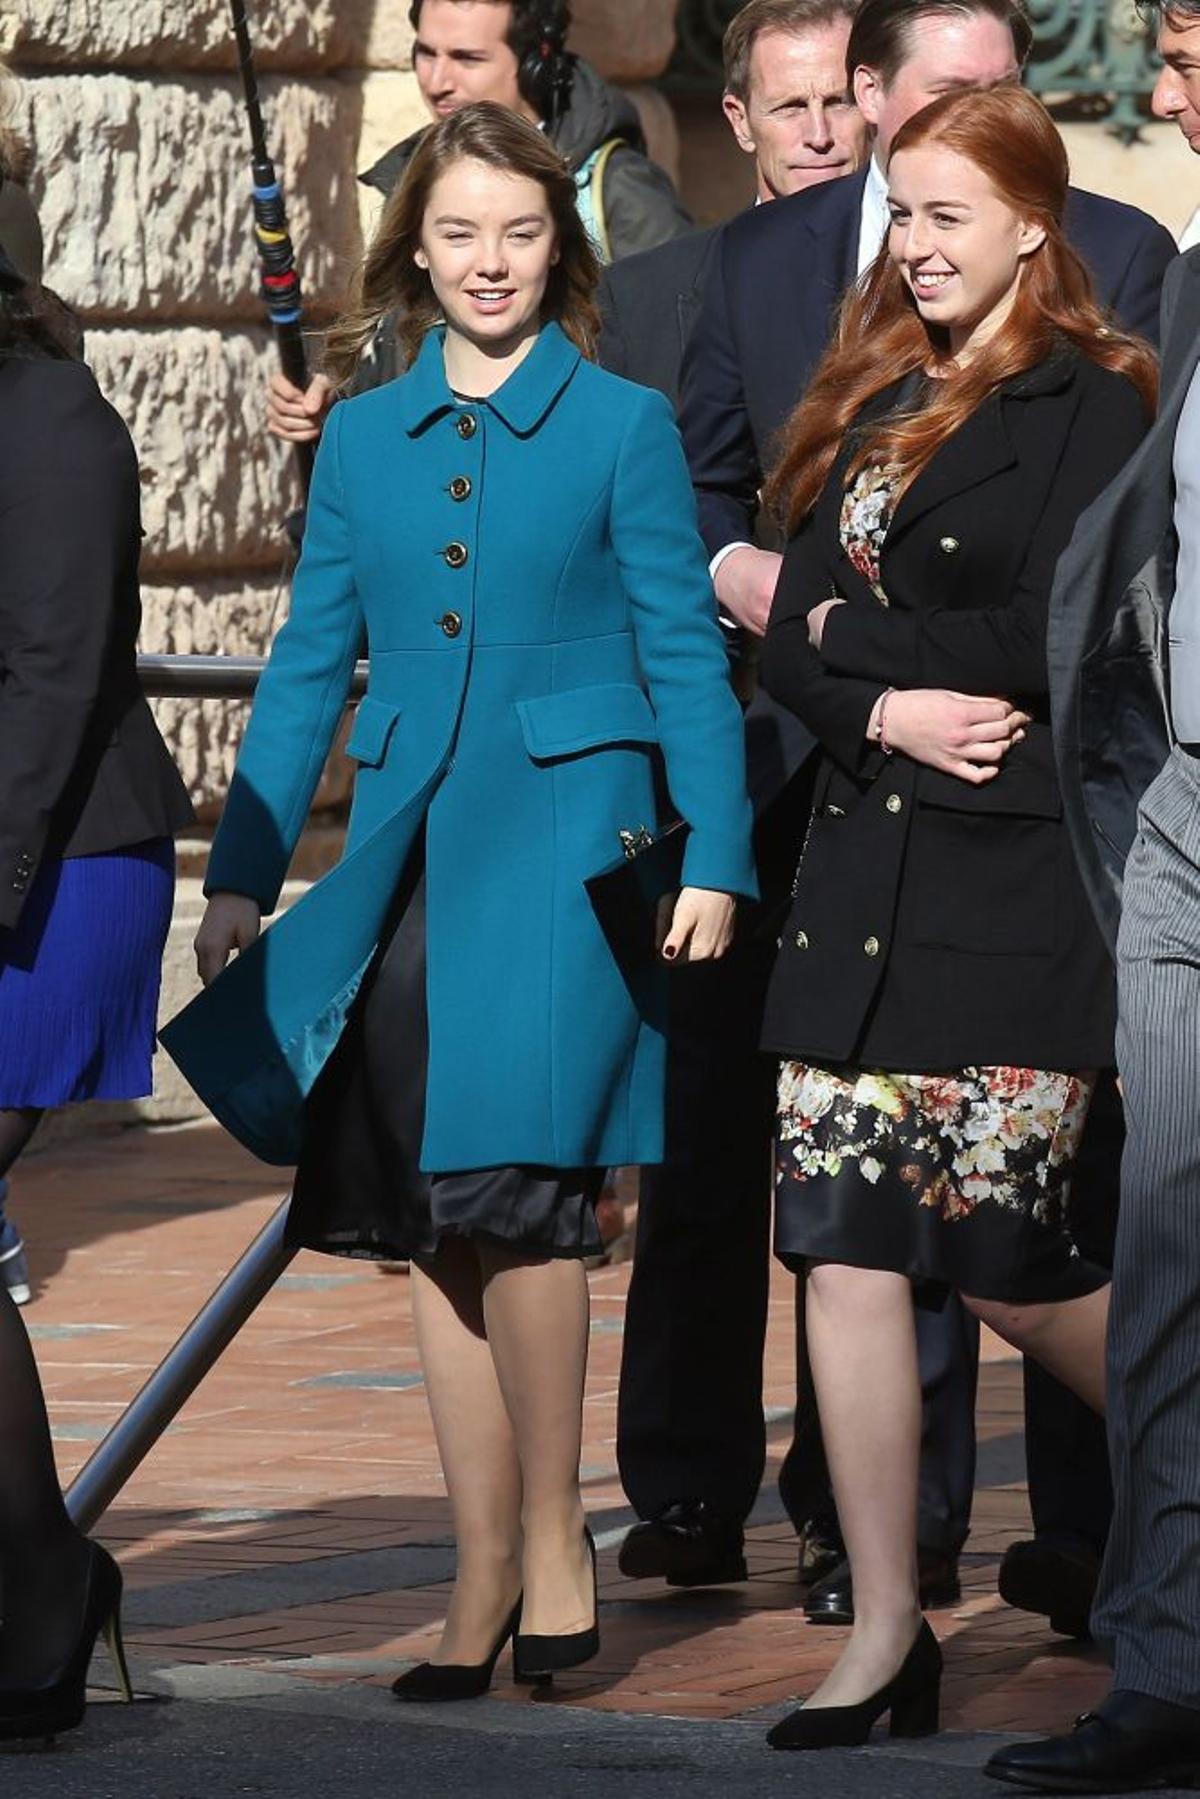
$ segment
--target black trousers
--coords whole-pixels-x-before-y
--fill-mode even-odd
[[[1025,1366],[1026,1449],[1030,1502],[1036,1536],[1063,1547],[1086,1548],[1103,1555],[1113,1514],[1113,1492],[1105,1424],[1039,1365],[1027,1359]],[[1097,1086],[1074,1174],[1069,1204],[1071,1231],[1084,1258],[1110,1270],[1114,1262],[1121,1166],[1125,1134],[1124,1111],[1113,1074],[1105,1073]]]
[[[726,1518],[745,1519],[755,1501],[766,1460],[761,1374],[767,1321],[775,1069],[757,1047],[762,999],[773,953],[774,937],[762,931],[722,963],[677,971],[674,979],[667,1109],[667,1161],[643,1175],[634,1266],[628,1296],[618,1412],[617,1457],[625,1490],[640,1518],[650,1517],[676,1499],[701,1499]],[[923,1415],[918,1530],[922,1545],[956,1554],[967,1536],[974,1483],[978,1326],[953,1295],[941,1312],[917,1312]],[[1041,1535],[1104,1544],[1111,1505],[1103,1425],[1076,1398],[1037,1368],[1027,1371],[1027,1452],[1035,1527]],[[780,1476],[781,1497],[796,1527],[833,1510],[799,1318],[796,1427]],[[1118,1158],[1119,1103],[1111,1086],[1097,1099],[1094,1134],[1076,1183],[1088,1253],[1111,1262],[1102,1252]]]

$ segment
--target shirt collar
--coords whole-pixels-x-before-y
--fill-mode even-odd
[[[868,167],[862,198],[860,235],[857,262],[857,275],[862,276],[875,260],[887,234],[889,219],[887,203],[887,177],[873,154]]]

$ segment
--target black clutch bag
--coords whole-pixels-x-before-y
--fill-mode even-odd
[[[676,820],[654,836],[645,826],[619,833],[624,852],[621,858],[584,882],[592,905],[618,964],[626,974],[643,972],[658,954],[657,936],[659,904],[664,897],[681,889],[684,853],[689,827],[683,820]]]

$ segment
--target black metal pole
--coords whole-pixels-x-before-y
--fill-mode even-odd
[[[91,1529],[168,1428],[187,1401],[294,1258],[296,1251],[283,1240],[289,1201],[285,1200],[94,1452],[65,1495],[67,1508],[75,1524],[86,1533]]]
[[[259,94],[245,0],[230,0],[233,27],[251,141],[255,238],[262,274],[261,294],[273,328],[283,373],[298,389],[308,387],[307,357],[301,328],[302,294],[282,192],[268,148]],[[303,488],[307,495],[315,453],[312,444],[296,444],[294,448]]]
[[[138,656],[137,665],[141,688],[149,698],[197,698],[252,699],[267,660],[262,657],[183,655],[147,655]],[[355,667],[348,696],[351,701],[360,698],[367,687],[368,663],[361,660]]]

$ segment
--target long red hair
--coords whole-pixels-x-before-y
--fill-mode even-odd
[[[782,435],[779,459],[764,492],[769,509],[793,532],[816,504],[853,422],[872,399],[901,378],[934,363],[945,375],[920,411],[891,415],[858,434],[847,481],[870,463],[895,466],[901,473],[900,491],[913,482],[946,441],[1004,381],[1037,366],[1064,340],[1094,362],[1131,378],[1152,414],[1157,398],[1157,362],[1149,346],[1110,323],[1097,305],[1088,271],[1062,233],[1069,178],[1067,151],[1042,103],[1016,85],[944,95],[914,116],[895,137],[891,153],[939,143],[975,164],[1014,212],[1044,228],[1046,241],[1023,260],[1016,301],[1003,325],[964,369],[953,366],[944,332],[924,324],[899,270],[884,247],[863,284],[855,283],[842,303],[831,345]]]

